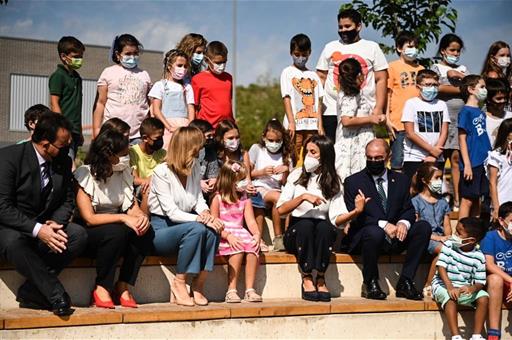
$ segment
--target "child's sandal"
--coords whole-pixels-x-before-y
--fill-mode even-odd
[[[251,288],[250,288],[246,290],[244,300],[248,302],[262,302],[262,297],[258,294],[256,293],[255,289]]]
[[[225,297],[225,302],[228,303],[239,303],[241,302],[241,298],[238,296],[237,291],[236,289],[230,289],[232,290],[228,290]]]

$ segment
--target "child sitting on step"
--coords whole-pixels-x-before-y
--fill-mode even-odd
[[[428,274],[424,291],[424,295],[431,295],[431,290],[430,283],[434,275],[436,268],[437,259],[444,241],[448,240],[452,234],[449,216],[450,209],[447,200],[441,197],[443,182],[442,184],[443,171],[434,166],[434,163],[423,163],[418,170],[415,176],[414,185],[414,189],[417,195],[412,198],[412,203],[415,209],[417,220],[425,220],[431,225],[432,232],[429,244],[427,250],[430,255],[435,256],[433,260]]]
[[[486,318],[489,299],[487,292],[483,289],[486,283],[486,267],[484,254],[475,245],[483,238],[485,229],[483,223],[480,219],[472,217],[460,219],[457,225],[455,235],[443,244],[437,263],[437,271],[432,283],[433,296],[435,301],[440,304],[444,310],[452,336],[452,340],[463,340],[459,332],[457,314],[457,305],[467,305],[476,308],[473,334],[470,340],[476,340],[485,339],[481,335]]]

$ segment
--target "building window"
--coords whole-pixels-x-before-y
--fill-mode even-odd
[[[11,74],[10,81],[10,100],[9,131],[26,131],[24,124],[24,112],[31,106],[37,104],[43,104],[49,106],[49,94],[48,81],[49,77],[45,76],[15,74]],[[96,80],[89,80],[83,79],[82,84],[83,97],[82,100],[82,121],[83,133],[87,135],[91,134],[92,130],[92,112],[97,90],[97,84]]]

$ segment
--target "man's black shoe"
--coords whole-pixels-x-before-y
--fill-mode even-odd
[[[396,288],[396,297],[402,297],[411,300],[422,300],[424,295],[415,288],[413,280],[402,278],[398,281]]]
[[[363,285],[361,296],[366,298],[368,299],[381,300],[385,300],[387,296],[386,293],[383,292],[380,287],[377,279],[373,279],[368,283]]]
[[[51,305],[51,310],[55,315],[60,316],[68,316],[74,313],[74,309],[71,308],[71,303],[69,295],[65,292],[62,296],[56,299]]]

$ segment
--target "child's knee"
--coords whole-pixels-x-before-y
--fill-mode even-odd
[[[489,300],[488,296],[481,296],[483,297],[479,297],[476,301],[477,308],[486,308],[488,305]]]
[[[492,290],[496,291],[497,290],[502,291],[503,289],[504,282],[503,278],[496,274],[492,274],[487,277],[487,284],[488,290]]]

